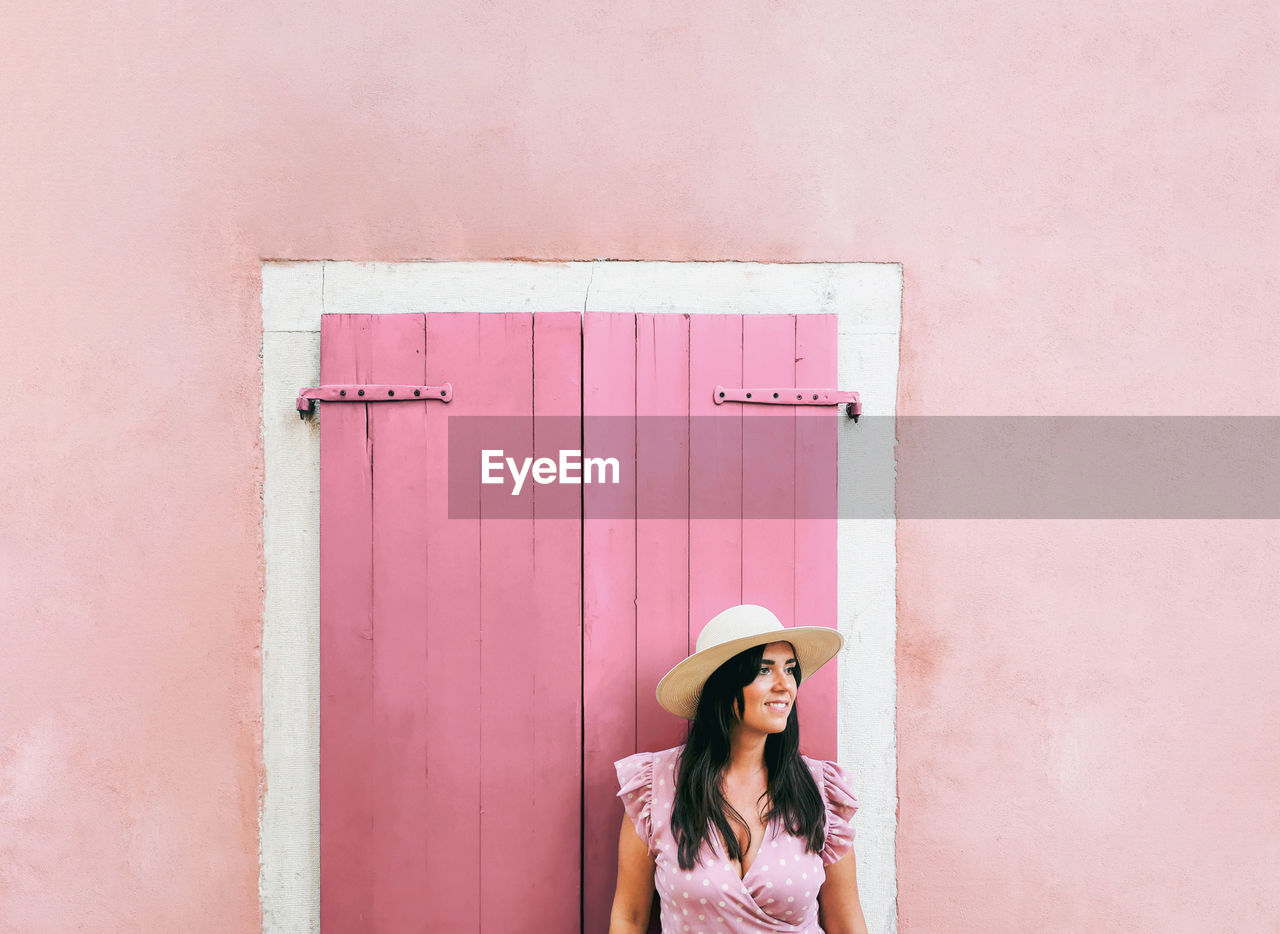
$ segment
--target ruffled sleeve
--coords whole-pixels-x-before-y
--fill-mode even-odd
[[[859,805],[850,788],[849,776],[836,762],[822,761],[822,780],[826,819],[826,837],[821,856],[824,867],[833,864],[846,854],[853,846],[855,832],[851,820]]]
[[[651,812],[652,804],[652,782],[654,753],[642,751],[614,762],[620,787],[617,795],[622,801],[626,813],[632,821],[640,838],[645,842],[651,854],[654,852]]]

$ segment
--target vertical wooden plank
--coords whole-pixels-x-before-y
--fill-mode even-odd
[[[742,379],[742,315],[691,315],[689,343],[690,483],[689,576],[689,631],[687,649],[691,652],[702,625],[721,610],[742,602],[742,406],[713,404],[714,386],[738,387]]]
[[[542,444],[555,450],[580,448],[580,326],[577,314],[538,316],[540,378],[534,383],[535,325],[532,315],[356,316],[327,322],[326,382],[454,382],[455,400],[447,407],[425,403],[329,406],[322,446],[328,509],[322,514],[322,587],[325,591],[322,762],[324,925],[339,930],[530,932],[576,929],[580,921],[581,557],[579,497],[530,483],[531,496],[481,519],[450,518],[449,495],[479,498],[478,470],[466,483],[448,484],[448,416],[510,414],[523,427],[506,435],[516,449],[532,443],[533,412],[565,416]],[[540,501],[547,516],[535,526],[532,509]]]
[[[373,931],[427,932],[430,906],[423,899],[427,879],[426,840],[431,827],[426,807],[426,751],[428,735],[425,700],[429,682],[427,666],[427,596],[426,592],[427,542],[425,525],[428,449],[426,443],[427,406],[440,403],[406,401],[368,405],[369,445],[372,462],[373,540],[373,757],[363,765],[371,771],[375,798],[371,842],[373,877]],[[417,384],[424,383],[424,315],[372,315],[371,320],[371,382]]]
[[[544,877],[520,856],[531,851],[539,826],[529,771],[533,759],[537,704],[533,702],[532,659],[536,657],[537,628],[530,625],[530,595],[533,589],[533,544],[532,495],[515,497],[491,507],[482,496],[480,526],[480,617],[481,664],[479,673],[481,709],[479,744],[481,797],[480,934],[534,934],[542,928],[527,906],[537,904]],[[532,314],[482,314],[479,329],[485,364],[476,390],[489,415],[510,417],[511,423],[503,432],[504,450],[521,460],[532,452]]]
[[[479,514],[479,472],[467,472],[461,479],[448,476],[448,419],[485,414],[486,401],[477,390],[487,363],[480,342],[480,314],[469,313],[425,315],[425,371],[431,382],[453,382],[454,401],[427,411],[426,444],[430,452],[425,520],[427,539],[426,590],[429,598],[426,645],[429,676],[423,699],[429,733],[426,751],[427,875],[424,893],[434,931],[476,932],[480,930],[480,774],[479,765],[481,644],[480,639],[480,532],[478,519],[449,517],[449,496],[470,500]]]
[[[581,488],[569,485],[533,486],[534,515],[532,621],[536,629],[528,663],[534,682],[529,704],[534,713],[533,758],[527,773],[536,819],[529,850],[513,854],[521,871],[540,877],[533,901],[525,905],[524,927],[510,930],[573,932],[579,930],[581,905],[581,660]],[[541,313],[534,315],[533,368],[534,454],[557,460],[561,450],[581,450],[581,316],[577,313]]]
[[[795,484],[794,461],[794,407],[784,406],[743,404],[743,491],[744,515],[742,536],[743,602],[762,605],[773,611],[784,625],[794,625],[794,506]],[[742,387],[792,387],[795,364],[795,325],[793,315],[745,315],[743,321]]]
[[[833,415],[829,409],[799,407],[796,418],[796,461],[797,519],[795,525],[795,624],[837,626],[837,430],[845,414]],[[826,759],[837,759],[838,687],[836,661],[832,662],[804,683],[796,705],[802,716],[801,749],[806,755]],[[796,322],[795,386],[843,388],[837,385],[837,319],[835,315],[797,315]]]
[[[584,865],[583,932],[606,931],[617,870],[617,839],[623,812],[615,793],[618,789],[612,762],[636,751],[636,715],[635,518],[615,511],[616,491],[584,484],[583,491],[583,753]],[[634,433],[623,430],[635,415],[635,316],[589,312],[584,316],[583,363],[584,456],[616,456],[634,484]]]
[[[636,667],[637,749],[660,750],[683,742],[686,722],[664,711],[657,703],[654,689],[660,677],[687,654],[689,623],[689,522],[688,518],[689,446],[688,315],[645,314],[637,316],[636,393],[637,430],[636,435],[637,512],[636,596],[637,614]]]
[[[366,768],[373,757],[372,576],[372,529],[371,464],[367,445],[366,404],[321,405],[320,684],[320,717],[321,925],[327,931],[366,931],[372,924],[373,865],[370,834],[374,803],[372,775]],[[321,382],[348,383],[368,381],[370,374],[370,319],[356,315],[324,315],[321,324]]]

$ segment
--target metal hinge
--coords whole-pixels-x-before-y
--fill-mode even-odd
[[[453,395],[451,382],[433,386],[417,385],[366,384],[327,385],[300,390],[296,405],[301,418],[313,412],[315,401],[368,403],[379,402],[428,401],[451,402]]]
[[[750,388],[730,389],[717,385],[712,396],[716,405],[732,402],[755,404],[828,406],[844,404],[847,415],[856,422],[862,411],[859,393],[839,390],[783,387],[779,388]]]

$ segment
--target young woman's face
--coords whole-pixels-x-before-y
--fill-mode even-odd
[[[740,719],[743,727],[763,733],[777,733],[784,730],[793,706],[798,686],[796,678],[796,661],[792,647],[789,642],[775,642],[766,646],[756,678],[742,689],[744,708]]]

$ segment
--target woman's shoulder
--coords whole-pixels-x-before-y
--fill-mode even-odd
[[[614,763],[621,777],[642,773],[646,781],[658,776],[657,781],[665,785],[664,777],[675,772],[684,744],[657,751],[641,751],[622,758]]]
[[[844,856],[853,845],[854,831],[852,819],[859,806],[852,789],[852,780],[848,773],[835,761],[815,759],[805,756],[800,757],[811,770],[823,799],[825,815],[825,841],[821,856],[824,865],[830,865]]]
[[[826,771],[826,766],[837,764],[829,760],[817,759],[801,754],[800,759],[820,783]]]
[[[675,774],[678,770],[680,755],[684,748],[683,744],[652,752],[647,752],[636,754],[649,763],[652,776],[655,784],[665,786],[670,782],[673,786]]]
[[[801,759],[810,771],[819,789],[826,800],[837,799],[842,805],[849,801],[856,810],[857,805],[852,789],[853,780],[847,771],[834,760],[824,760],[801,755]]]
[[[673,763],[678,761],[680,754],[685,747],[684,743],[667,749],[657,751],[652,753],[655,763]]]
[[[811,771],[822,773],[831,768],[840,770],[841,766],[834,760],[818,759],[801,754],[800,758]]]
[[[639,752],[615,761],[619,785],[618,795],[641,836],[649,845],[651,854],[656,855],[654,835],[669,820],[674,801],[678,759],[682,745],[654,752]]]

